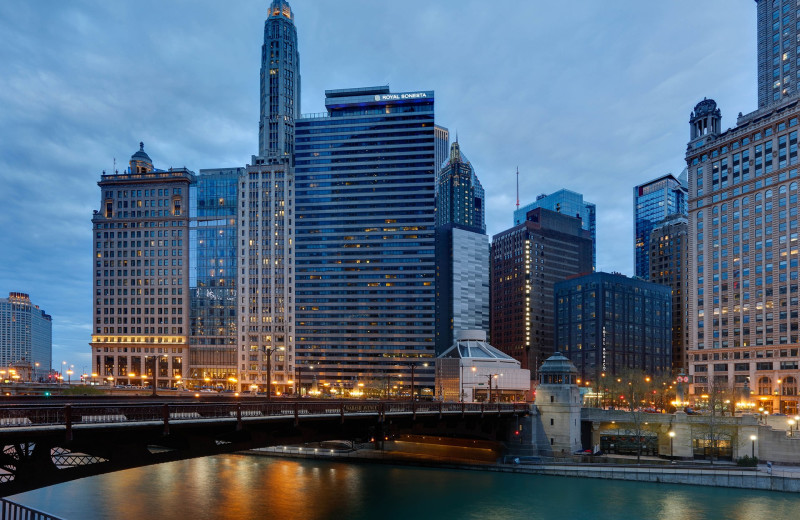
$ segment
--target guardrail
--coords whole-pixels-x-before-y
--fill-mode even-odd
[[[0,498],[0,520],[63,520],[62,518],[50,514],[35,510],[17,503],[8,500],[4,498]]]
[[[460,414],[523,413],[528,410],[525,404],[391,401],[273,401],[260,402],[238,401],[231,403],[184,403],[180,402],[160,403],[73,404],[55,405],[9,405],[0,409],[0,430],[59,425],[66,426],[68,432],[78,424],[110,424],[157,421],[166,423],[193,420],[235,419],[239,421],[249,418],[270,417],[295,417],[316,415],[345,416],[355,416],[365,414],[384,416],[388,414]]]

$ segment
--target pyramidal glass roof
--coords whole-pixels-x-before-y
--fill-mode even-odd
[[[457,340],[454,345],[439,356],[443,358],[480,359],[495,359],[505,361],[516,361],[512,357],[500,351],[486,342],[474,340]]]

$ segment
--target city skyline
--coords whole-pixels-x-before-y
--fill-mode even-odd
[[[693,105],[705,96],[715,98],[723,112],[723,129],[733,125],[735,113],[755,110],[755,40],[754,5],[713,2],[700,14],[686,1],[659,7],[624,1],[612,13],[588,1],[576,12],[510,2],[496,20],[488,18],[478,2],[386,6],[346,1],[329,10],[298,0],[292,3],[300,35],[303,111],[322,112],[321,96],[325,89],[389,83],[394,91],[429,89],[437,91],[437,121],[458,136],[483,180],[487,196],[487,233],[492,235],[506,229],[516,197],[514,170],[520,168],[520,205],[534,201],[537,194],[565,188],[581,192],[598,204],[598,269],[631,273],[630,187],[665,173],[680,174],[688,135],[686,121]],[[258,66],[263,24],[269,2],[261,0],[239,5],[234,12],[208,2],[190,10],[178,5],[29,4],[0,7],[0,25],[10,37],[0,56],[8,69],[0,81],[0,121],[7,130],[0,141],[0,164],[5,188],[0,222],[6,232],[6,245],[0,258],[0,290],[26,292],[53,315],[53,360],[89,366],[91,266],[85,253],[91,249],[90,215],[96,204],[96,180],[102,171],[122,170],[141,139],[158,165],[190,168],[242,167],[257,147]],[[548,14],[574,24],[567,38],[548,22]],[[50,41],[41,38],[35,30],[43,24],[63,27]],[[375,23],[349,24],[343,21],[360,16]],[[125,20],[141,20],[138,10],[146,11],[151,25]],[[476,74],[486,63],[493,63],[492,74]],[[639,15],[657,24],[629,24]],[[680,26],[685,42],[673,30]],[[426,48],[447,50],[437,55]]]

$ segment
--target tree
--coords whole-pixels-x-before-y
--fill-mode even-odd
[[[706,414],[692,421],[692,428],[698,430],[710,449],[710,463],[713,464],[715,455],[718,455],[720,444],[724,441],[732,442],[736,435],[736,429],[722,419],[727,411],[732,416],[732,411],[736,398],[735,391],[725,382],[715,378],[708,382],[707,393],[703,395],[706,399]]]

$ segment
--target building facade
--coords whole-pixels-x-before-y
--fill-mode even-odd
[[[489,242],[485,230],[485,198],[484,191],[472,166],[461,151],[458,141],[451,145],[449,158],[438,172],[436,202],[436,350],[438,355],[453,345],[454,333],[460,330],[489,330]]]
[[[589,231],[592,241],[592,266],[596,269],[596,204],[584,201],[583,195],[566,189],[562,189],[551,194],[541,194],[537,197],[536,201],[514,211],[514,225],[518,225],[524,222],[529,211],[536,208],[542,208],[559,213],[580,218],[583,229]]]
[[[443,166],[444,162],[448,159],[450,146],[449,139],[449,131],[447,128],[440,125],[434,125],[434,132],[435,162],[435,168],[437,173],[436,184],[438,189],[438,172]]]
[[[195,187],[191,188],[190,255],[190,348],[188,381],[191,386],[234,387],[229,379],[238,377],[238,329],[237,316],[238,294],[237,290],[238,240],[237,214],[238,206],[238,181],[244,174],[244,168],[200,169]]]
[[[672,370],[675,375],[684,372],[688,369],[687,349],[688,335],[686,308],[688,304],[688,252],[689,248],[688,227],[688,219],[680,215],[669,217],[656,226],[651,233],[649,244],[650,257],[649,264],[650,268],[649,281],[670,287],[672,294]]]
[[[435,281],[434,250],[434,189],[435,173],[434,124],[434,92],[428,91],[393,93],[386,86],[325,91],[327,114],[298,119],[296,139],[295,194],[295,287],[296,351],[303,385],[316,381],[329,391],[348,394],[360,383],[379,386],[390,378],[410,378],[410,364],[420,365],[416,372],[417,391],[433,391],[433,367],[422,368],[426,360],[433,362]]]
[[[131,157],[128,170],[122,173],[103,174],[98,184],[101,192],[100,210],[94,212],[92,220],[94,237],[92,367],[92,371],[109,383],[148,386],[156,377],[158,387],[175,387],[187,376],[190,296],[189,283],[189,209],[190,187],[195,181],[195,175],[185,168],[162,170],[155,169],[141,142],[140,149]]]
[[[490,261],[490,325],[490,337],[493,345],[521,362],[522,368],[531,370],[532,378],[537,379],[536,368],[555,351],[553,292],[555,283],[575,275],[592,272],[592,240],[589,232],[583,229],[580,219],[540,208],[528,212],[525,222],[493,237]]]
[[[615,273],[596,272],[556,283],[554,288],[555,308],[555,340],[557,349],[575,364],[580,378],[585,381],[599,381],[602,373],[614,376],[628,369],[640,370],[648,374],[670,374],[672,366],[672,322],[671,315],[672,299],[670,287],[631,278]]]
[[[757,59],[758,81],[758,107],[762,108],[772,104],[780,103],[784,99],[797,93],[798,67],[797,59],[799,55],[797,51],[800,15],[798,14],[796,1],[788,0],[756,0],[757,6]]]
[[[32,303],[28,294],[17,292],[10,292],[8,298],[0,298],[0,365],[4,370],[13,369],[22,381],[44,380],[50,374],[52,355],[52,317]],[[9,372],[9,378],[13,377]]]
[[[649,262],[650,256],[650,235],[655,227],[666,218],[671,215],[686,215],[688,195],[684,173],[677,178],[670,174],[665,175],[644,184],[634,187],[633,192],[634,242],[634,275],[643,279],[648,279],[650,272]]]

